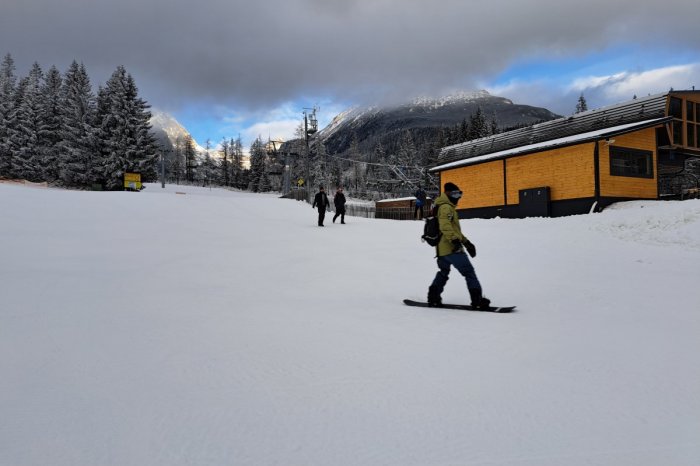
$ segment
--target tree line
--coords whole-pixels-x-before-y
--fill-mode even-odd
[[[17,77],[13,57],[8,53],[0,65],[0,177],[17,178],[75,188],[121,189],[123,185],[123,174],[127,172],[141,173],[143,181],[155,181],[159,148],[151,133],[149,105],[140,97],[133,78],[122,66],[118,66],[107,82],[94,93],[85,66],[74,60],[63,74],[54,65],[45,72],[37,62],[32,66],[27,76]]]

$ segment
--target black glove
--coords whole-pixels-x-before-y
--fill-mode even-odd
[[[460,240],[459,239],[455,239],[451,241],[453,248],[453,252],[458,252],[462,250],[462,244]]]
[[[464,245],[467,250],[468,253],[473,259],[476,255],[476,249],[474,245],[467,239],[466,238],[463,242]]]

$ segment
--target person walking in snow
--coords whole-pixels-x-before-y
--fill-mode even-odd
[[[344,219],[346,208],[345,210],[346,199],[343,193],[343,188],[339,186],[334,196],[334,203],[336,212],[332,220],[334,224],[339,215],[341,218],[341,224],[345,224]]]
[[[420,217],[418,217],[419,220],[423,219],[424,215],[424,208],[427,198],[426,192],[419,185],[419,187],[415,194],[416,199],[415,203],[414,216],[414,220],[416,217],[418,212],[420,212]]]
[[[491,301],[483,296],[482,288],[474,269],[464,249],[464,247],[473,259],[476,255],[476,247],[462,234],[456,207],[457,203],[462,196],[462,191],[454,184],[449,182],[444,184],[444,192],[436,199],[435,203],[441,236],[439,243],[436,247],[438,271],[428,291],[428,304],[432,307],[440,307],[442,303],[441,295],[448,280],[451,266],[455,267],[465,278],[472,306],[482,309],[488,308]]]
[[[326,210],[330,205],[328,198],[324,190],[322,184],[319,188],[319,192],[315,196],[312,206],[312,208],[318,208],[318,226],[324,227],[323,226]]]

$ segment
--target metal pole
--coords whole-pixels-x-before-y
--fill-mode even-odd
[[[311,199],[310,194],[310,156],[308,136],[308,120],[306,110],[304,113],[304,130],[306,153],[306,173],[305,173],[307,192],[307,198],[310,202]]]
[[[165,162],[164,151],[161,151],[161,177],[162,187],[164,190],[165,186]]]

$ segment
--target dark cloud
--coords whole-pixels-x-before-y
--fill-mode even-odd
[[[11,53],[23,73],[34,60],[47,67],[53,64],[64,70],[73,59],[84,62],[96,83],[104,82],[117,65],[123,64],[133,74],[146,99],[161,108],[176,108],[184,102],[200,101],[258,108],[293,99],[299,95],[320,95],[354,101],[443,92],[452,89],[470,89],[486,76],[496,73],[515,60],[547,56],[571,56],[605,48],[610,43],[631,42],[642,44],[676,43],[686,47],[700,42],[700,3],[696,0],[638,1],[575,1],[531,0],[527,2],[448,0],[292,0],[257,1],[203,0],[195,2],[163,0],[4,0],[0,9],[0,54]]]

